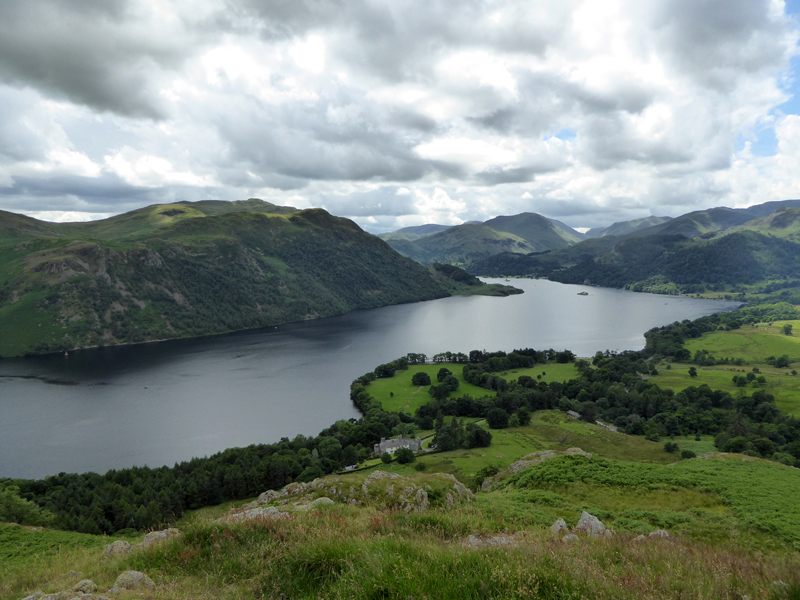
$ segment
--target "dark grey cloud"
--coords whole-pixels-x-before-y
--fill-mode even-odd
[[[175,190],[131,186],[112,174],[105,174],[100,177],[55,176],[46,178],[23,176],[15,177],[12,185],[8,187],[0,187],[0,195],[5,209],[29,212],[53,210],[55,204],[60,210],[93,213],[115,213],[150,204],[172,201],[176,196]]]
[[[653,4],[652,26],[662,57],[704,85],[712,86],[723,92],[731,91],[743,73],[754,73],[765,69],[774,71],[787,51],[786,45],[779,43],[787,34],[786,22],[770,19],[771,0],[662,0]]]
[[[172,36],[165,36],[163,31],[153,31],[137,16],[131,0],[117,0],[110,2],[87,0],[26,0],[22,2],[0,2],[0,79],[20,85],[33,87],[54,98],[64,99],[99,110],[137,117],[158,118],[165,116],[165,109],[158,94],[163,71],[178,68],[192,48],[186,48],[187,38],[174,30]]]

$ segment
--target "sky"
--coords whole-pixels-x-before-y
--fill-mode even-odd
[[[577,227],[596,227],[652,215],[674,216],[715,206],[743,207],[768,201],[800,198],[800,0],[425,0],[14,0],[0,3],[0,208],[54,222],[102,219],[151,204],[210,199],[239,200],[254,197],[299,208],[322,207],[375,233],[426,223],[452,224],[533,211]]]

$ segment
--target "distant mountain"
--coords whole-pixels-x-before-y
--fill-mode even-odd
[[[667,222],[672,217],[666,217],[650,216],[645,218],[620,222],[616,222],[607,227],[590,229],[585,234],[585,239],[592,239],[611,235],[616,236],[623,236],[644,229]]]
[[[781,208],[764,217],[751,220],[743,225],[731,228],[722,233],[724,235],[744,231],[751,231],[774,237],[783,238],[788,238],[794,241],[800,241],[800,208]]]
[[[800,209],[796,200],[773,202],[744,209],[717,208],[694,212],[621,236],[609,235],[587,240],[563,249],[525,255],[504,253],[485,258],[470,265],[470,272],[484,276],[543,276],[565,283],[586,283],[610,287],[624,287],[638,291],[669,293],[703,291],[710,286],[748,284],[770,280],[800,280]]]
[[[460,291],[469,274],[444,282],[417,263],[396,253],[384,242],[367,233],[350,220],[335,217],[320,209],[298,210],[252,199],[244,202],[204,202],[155,205],[101,221],[85,223],[48,223],[0,210],[0,356],[212,334],[334,315],[357,309],[438,298],[457,293],[499,293],[473,282]]]
[[[391,232],[379,234],[378,237],[388,242],[390,240],[415,240],[449,228],[449,225],[429,224],[407,227]]]
[[[397,251],[424,264],[437,263],[447,263],[468,266],[487,257],[504,252],[524,254],[549,250],[565,248],[583,239],[583,235],[561,223],[534,213],[522,213],[514,216],[500,216],[482,223],[467,223],[449,228],[414,239],[393,237],[393,234],[384,234],[383,238]]]
[[[694,211],[675,218],[661,224],[638,230],[631,235],[682,235],[689,238],[707,236],[742,225],[754,219],[766,216],[782,208],[792,208],[800,207],[800,199],[769,202],[742,209],[733,209],[725,207],[720,207],[699,211]]]
[[[583,235],[562,223],[547,218],[535,213],[523,213],[513,216],[501,216],[485,221],[484,225],[498,231],[502,231],[513,234],[524,240],[537,251],[552,250],[566,247],[584,239]]]

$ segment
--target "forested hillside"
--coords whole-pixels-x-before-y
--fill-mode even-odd
[[[421,265],[396,253],[386,243],[360,229],[356,224],[318,209],[300,211],[255,200],[237,203],[221,202],[183,203],[153,206],[99,222],[58,224],[0,212],[0,355],[58,351],[84,347],[213,334],[339,314],[356,309],[445,297],[459,290],[450,290]]]

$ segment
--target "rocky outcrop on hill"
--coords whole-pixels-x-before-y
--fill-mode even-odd
[[[491,486],[525,469],[543,462],[547,460],[558,456],[571,455],[578,455],[590,458],[592,455],[575,446],[564,451],[555,451],[551,450],[539,451],[529,454],[514,462],[506,469],[484,480],[481,485],[481,490],[485,491],[491,488]]]
[[[431,507],[430,491],[441,500],[442,505],[451,508],[462,502],[474,500],[474,494],[451,474],[426,475],[424,483],[413,476],[408,477],[376,469],[362,479],[357,476],[323,478],[307,483],[292,483],[279,490],[270,490],[263,493],[246,507],[245,513],[270,504],[285,511],[300,511],[337,503],[359,506],[375,506],[381,510],[401,510],[405,512],[419,512],[427,510]],[[270,512],[269,518],[274,518],[275,512]]]
[[[106,545],[103,551],[103,555],[118,556],[128,554],[135,550],[147,548],[158,544],[163,543],[172,538],[180,535],[180,531],[175,528],[168,528],[168,529],[147,533],[142,543],[136,544],[122,540],[117,540],[110,544]]]

